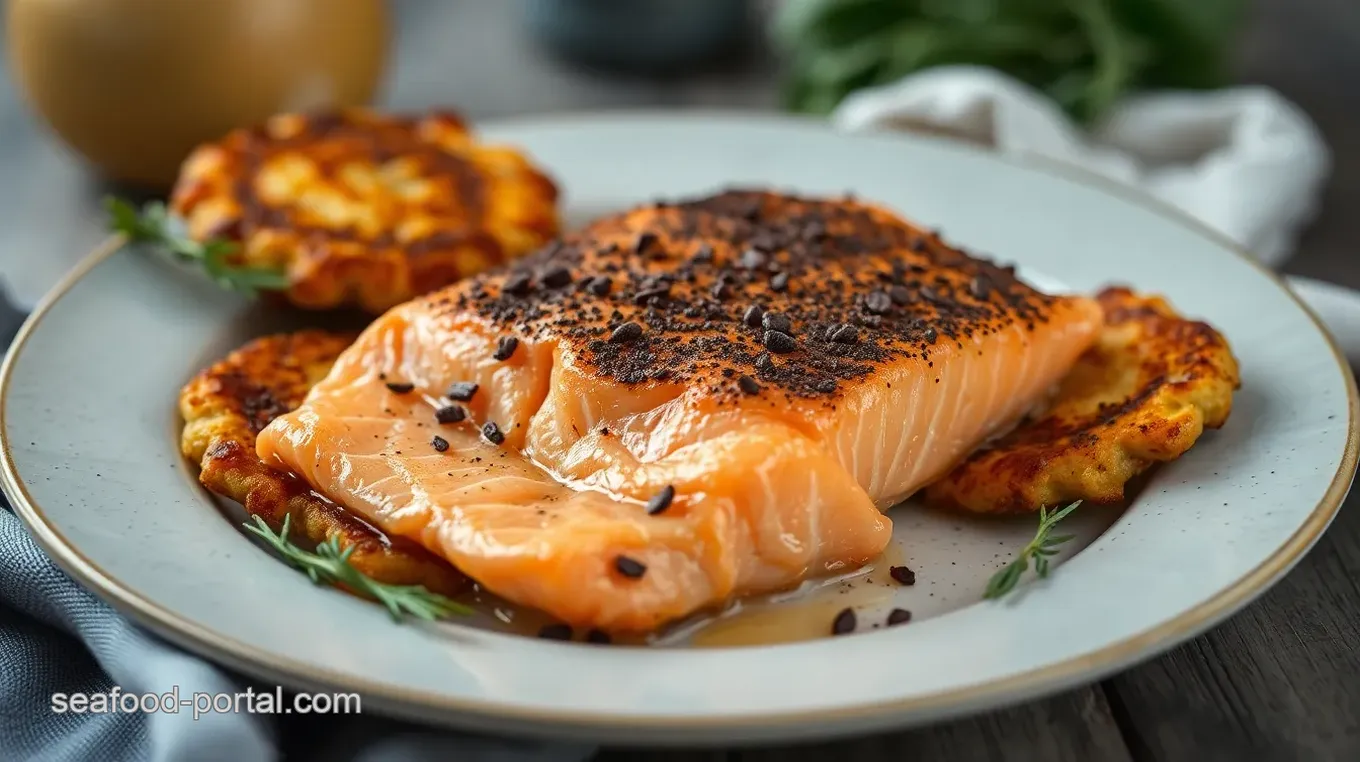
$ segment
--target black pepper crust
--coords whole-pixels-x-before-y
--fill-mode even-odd
[[[535,340],[556,339],[575,352],[576,360],[597,374],[626,385],[660,382],[706,386],[714,396],[749,396],[754,380],[759,394],[781,393],[798,399],[836,396],[840,383],[866,377],[878,366],[905,358],[929,359],[941,345],[1015,325],[1047,321],[1053,299],[1016,280],[1013,269],[971,256],[943,242],[938,234],[907,223],[887,210],[850,199],[819,199],[734,189],[714,196],[669,203],[660,202],[607,217],[526,257],[508,269],[480,276],[426,298],[438,313],[473,311],[500,327]]]

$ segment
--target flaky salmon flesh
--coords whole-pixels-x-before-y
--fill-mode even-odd
[[[761,192],[734,191],[674,204],[654,204],[600,220],[515,265],[399,306],[372,323],[296,410],[274,420],[257,438],[258,454],[388,533],[417,541],[494,593],[575,626],[641,633],[740,596],[790,588],[806,578],[854,569],[876,558],[891,540],[887,509],[947,471],[983,441],[1012,426],[1044,397],[1094,339],[1103,319],[1098,304],[1084,297],[1045,295],[1016,280],[1012,270],[964,254],[885,209],[848,199],[807,199]]]

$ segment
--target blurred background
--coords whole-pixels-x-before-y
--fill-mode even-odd
[[[394,111],[452,108],[474,123],[513,117],[615,109],[714,109],[827,115],[850,94],[949,64],[991,67],[1028,85],[1081,130],[1098,126],[1123,96],[1145,90],[1209,90],[1243,84],[1268,86],[1310,118],[1331,154],[1326,170],[1309,174],[1320,201],[1284,263],[1284,271],[1360,289],[1360,0],[657,0],[0,0],[0,281],[20,307],[29,307],[108,233],[101,199],[111,191],[151,199],[166,191],[179,160],[193,145],[281,110],[368,103]],[[304,748],[319,734],[300,725],[283,743]],[[1360,353],[1360,311],[1353,312],[1356,355]]]
[[[98,200],[112,184],[151,196],[161,191],[175,161],[192,144],[286,104],[290,109],[366,100],[397,111],[447,106],[476,121],[523,115],[624,108],[709,108],[827,113],[849,92],[941,64],[972,63],[995,67],[1038,88],[1081,124],[1094,123],[1122,94],[1147,88],[1203,88],[1236,83],[1268,84],[1302,109],[1318,126],[1334,156],[1319,216],[1309,227],[1286,270],[1360,287],[1360,230],[1352,210],[1360,206],[1360,5],[1354,0],[805,0],[390,0],[4,0],[4,65],[0,96],[0,270],[16,298],[28,305],[104,234]]]

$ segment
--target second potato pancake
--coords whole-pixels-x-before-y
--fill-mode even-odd
[[[558,233],[557,187],[514,149],[479,144],[459,117],[443,112],[408,118],[351,109],[333,114],[283,114],[256,128],[235,130],[220,141],[198,148],[185,163],[171,199],[172,212],[186,220],[190,236],[198,240],[223,239],[241,244],[240,265],[285,269],[289,279],[288,300],[303,308],[324,309],[353,305],[374,313],[503,263],[539,247]]]
[[[977,513],[1035,512],[1041,506],[1056,506],[1076,500],[1111,504],[1124,498],[1124,484],[1159,462],[1175,460],[1191,448],[1206,430],[1222,427],[1231,412],[1233,392],[1240,386],[1240,371],[1226,339],[1208,324],[1181,316],[1161,297],[1137,294],[1125,288],[1106,288],[1096,297],[1105,314],[1105,325],[1097,341],[1086,351],[1063,381],[1056,398],[1042,414],[977,452],[925,490],[928,501]]]

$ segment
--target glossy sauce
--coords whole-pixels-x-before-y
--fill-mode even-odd
[[[769,645],[813,640],[832,636],[832,624],[839,613],[848,608],[855,610],[859,624],[857,631],[881,628],[894,599],[894,591],[901,587],[889,574],[890,567],[904,564],[901,548],[892,544],[878,560],[852,572],[810,580],[792,590],[736,601],[721,611],[697,614],[650,635],[614,636],[613,645],[708,648]],[[542,612],[510,603],[477,586],[457,599],[475,610],[475,625],[495,631],[537,637],[544,628],[556,622]],[[571,640],[584,642],[587,633],[575,631]]]
[[[879,627],[894,599],[894,590],[901,586],[889,576],[889,567],[901,564],[900,551],[896,545],[890,545],[884,555],[870,565],[850,574],[822,581],[814,581],[791,593],[737,602],[723,613],[699,620],[683,632],[689,636],[684,642],[693,647],[729,647],[767,645],[807,641],[832,636],[832,624],[839,613],[848,608],[855,611],[858,622],[857,631]]]

